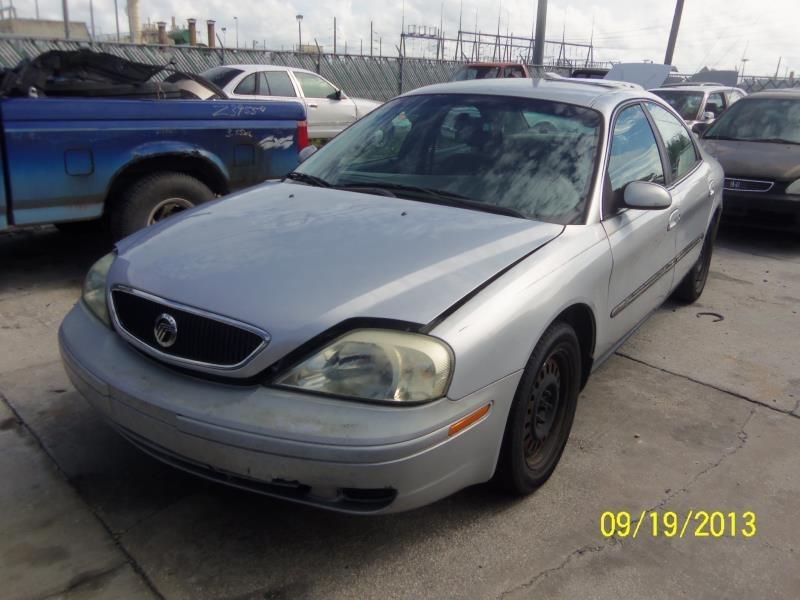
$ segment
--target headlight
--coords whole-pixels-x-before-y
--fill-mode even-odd
[[[788,194],[795,194],[800,195],[800,179],[798,179],[793,182],[787,187],[786,192]]]
[[[111,325],[106,298],[106,281],[108,272],[115,258],[115,253],[109,253],[92,265],[85,279],[83,286],[82,299],[94,315],[110,328]]]
[[[363,329],[353,331],[339,338],[277,379],[274,383],[306,390],[363,399],[396,402],[418,402],[440,398],[445,395],[453,364],[452,351],[444,342],[426,335],[389,330]]]

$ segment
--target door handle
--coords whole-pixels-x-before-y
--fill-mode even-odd
[[[680,210],[675,210],[670,214],[669,218],[667,230],[671,230],[676,227],[681,219],[681,215]]]
[[[317,108],[318,106],[318,104],[316,103],[309,103],[308,106],[310,108]]]

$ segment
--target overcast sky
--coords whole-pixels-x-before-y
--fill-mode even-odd
[[[206,19],[216,19],[219,28],[227,26],[226,42],[229,47],[235,43],[235,16],[239,18],[239,44],[251,46],[254,39],[272,49],[288,48],[297,42],[296,14],[304,14],[302,26],[304,42],[315,39],[328,50],[333,46],[333,16],[337,17],[338,45],[341,52],[346,42],[350,52],[358,50],[363,39],[365,54],[369,47],[369,22],[373,19],[376,41],[382,36],[384,54],[396,54],[403,10],[403,1],[368,0],[140,0],[141,22],[177,19],[184,27],[186,18],[197,17],[204,42]],[[800,17],[800,0],[765,0],[747,3],[733,0],[686,0],[674,62],[681,72],[693,72],[704,65],[720,68],[742,68],[742,58],[748,59],[744,74],[774,74],[781,56],[781,75],[792,69],[800,76],[800,45],[797,40]],[[549,0],[546,38],[560,40],[563,32],[567,41],[586,42],[594,35],[595,59],[637,61],[647,59],[662,63],[675,2],[670,0]],[[536,0],[463,0],[463,29],[474,29],[477,15],[477,28],[484,32],[496,32],[499,14],[502,32],[530,36]],[[461,0],[406,0],[405,5],[405,23],[438,27],[442,8],[445,34],[456,36]],[[114,0],[93,0],[97,33],[114,33]],[[89,22],[89,0],[69,0],[71,19]],[[38,0],[42,18],[61,18],[61,0]],[[19,17],[34,17],[34,0],[15,0]],[[119,0],[121,29],[127,32],[126,0]],[[415,50],[420,53],[427,49],[417,42]]]

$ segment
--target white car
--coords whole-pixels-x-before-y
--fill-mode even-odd
[[[203,72],[202,76],[218,86],[231,98],[301,101],[305,104],[309,122],[309,137],[313,139],[330,139],[354,122],[383,103],[373,100],[349,97],[332,83],[314,72],[302,69],[280,66],[253,64],[235,64],[216,67]]]

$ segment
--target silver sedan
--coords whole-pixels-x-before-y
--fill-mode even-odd
[[[59,337],[64,364],[74,384],[123,436],[158,459],[206,478],[269,495],[345,512],[377,513],[407,510],[434,501],[470,485],[492,480],[513,494],[527,494],[548,480],[565,449],[579,394],[591,373],[670,295],[684,303],[698,299],[705,285],[721,207],[722,169],[696,142],[678,115],[658,97],[629,85],[549,79],[460,82],[419,89],[378,108],[313,155],[283,182],[267,184],[187,211],[125,239],[88,273],[82,299],[63,321]]]

